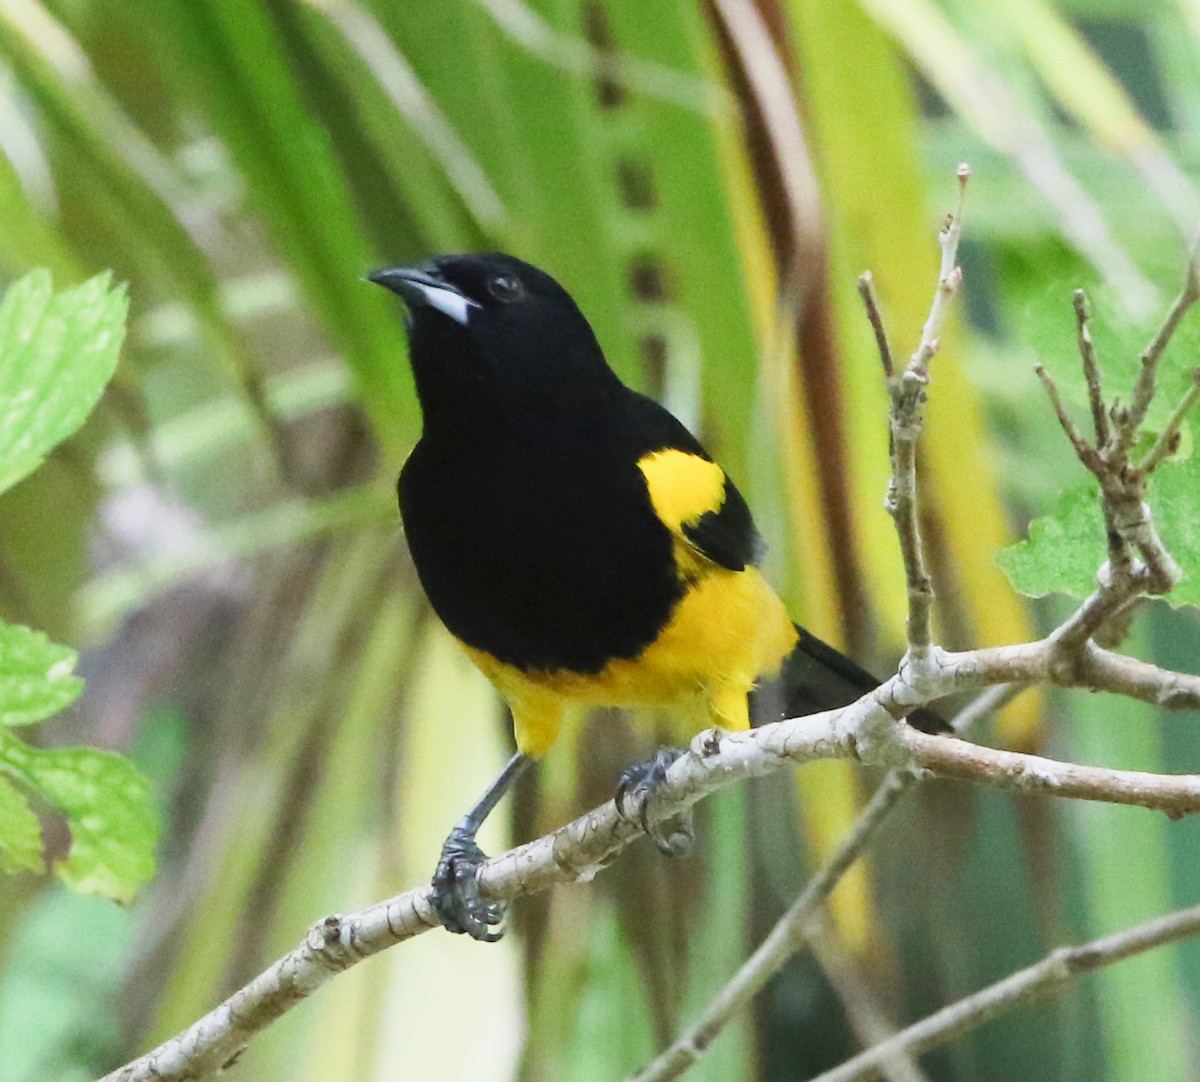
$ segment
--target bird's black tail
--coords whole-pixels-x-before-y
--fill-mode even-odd
[[[795,717],[848,705],[878,686],[880,681],[848,657],[797,625],[798,641],[793,651],[783,663],[779,677],[756,690],[752,710],[755,725],[782,717]],[[946,722],[934,711],[922,707],[909,715],[907,721],[916,728],[931,733],[951,731]]]

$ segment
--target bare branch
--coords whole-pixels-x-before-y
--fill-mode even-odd
[[[1046,391],[1061,426],[1075,450],[1077,455],[1086,467],[1094,473],[1100,468],[1097,452],[1088,444],[1067,412],[1060,395],[1057,385],[1044,366],[1039,363],[1033,366]]]
[[[1179,816],[1200,810],[1200,776],[1161,775],[1087,767],[972,745],[949,737],[927,735],[892,721],[889,710],[912,709],[913,690],[899,675],[852,706],[769,725],[744,733],[703,732],[695,738],[691,752],[673,763],[649,813],[652,823],[678,814],[722,787],[802,762],[823,758],[848,758],[941,776],[980,781],[1005,789],[1144,806]],[[437,926],[427,884],[348,916],[330,916],[312,927],[302,943],[203,1018],[150,1053],[106,1076],[103,1082],[180,1082],[212,1075],[255,1034],[326,983],[333,975],[384,949]],[[561,883],[589,881],[643,832],[641,826],[621,817],[611,801],[551,833],[489,860],[480,871],[481,894],[490,899],[512,899]],[[1048,642],[958,655],[939,652],[938,664],[946,669],[934,698],[957,687],[998,683],[996,673],[1008,671],[1001,650],[1019,650],[1023,659],[1051,652]],[[845,850],[844,862],[852,862],[864,840],[856,834]],[[827,892],[837,873],[836,868],[811,889]],[[991,669],[978,656],[991,653]],[[1164,691],[1173,685],[1163,673]]]
[[[699,1019],[635,1078],[633,1082],[662,1082],[679,1077],[702,1057],[718,1035],[752,1000],[788,960],[807,943],[811,924],[837,883],[865,849],[880,826],[913,785],[925,777],[987,778],[994,784],[1008,788],[1091,800],[1103,791],[1105,800],[1156,808],[1175,818],[1200,808],[1200,777],[1111,771],[978,746],[905,728],[899,733],[912,757],[912,768],[890,771],[829,863],[819,870],[765,939],[703,1011]],[[1109,687],[1113,690],[1137,689],[1136,697],[1150,699],[1165,707],[1200,707],[1200,677],[1171,673],[1088,644],[1077,667],[1062,669],[1056,665],[1057,646],[1053,635],[1039,644],[946,656],[965,675],[980,679],[984,671],[971,672],[973,660],[988,656],[985,668],[996,672],[1011,664],[1010,675],[1023,670],[1028,680],[1060,681],[1069,686]],[[957,733],[968,731],[976,721],[998,709],[1026,685],[1013,683],[994,686],[962,710],[952,724]]]
[[[1099,649],[1091,638],[1125,613],[1157,582],[1156,569],[1129,561],[1127,538],[1145,549],[1148,535],[1156,540],[1148,521],[1132,523],[1128,504],[1136,498],[1136,518],[1145,519],[1136,477],[1130,478],[1121,449],[1113,450],[1115,464],[1108,461],[1110,431],[1090,329],[1086,297],[1081,289],[1074,296],[1078,340],[1097,444],[1091,447],[1067,413],[1055,383],[1042,366],[1036,367],[1061,425],[1084,465],[1101,480],[1113,567],[1096,592],[1044,642],[1027,647],[975,653],[993,672],[1008,667],[1008,676],[1072,686],[1127,685],[1164,702],[1196,701],[1200,679],[1145,667],[1145,688],[1140,687],[1143,664]],[[942,652],[929,653],[928,608],[932,601],[915,515],[916,501],[915,452],[929,362],[937,348],[937,328],[957,284],[955,218],[942,234],[943,257],[936,294],[920,345],[901,377],[895,377],[891,352],[868,273],[857,282],[874,334],[892,399],[893,472],[886,504],[896,521],[909,584],[910,655],[927,654],[921,667],[926,678],[950,657]],[[807,941],[822,902],[865,846],[870,836],[920,774],[910,768],[891,771],[831,862],[820,870],[762,943],[705,1010],[700,1019],[637,1077],[635,1082],[657,1082],[678,1077],[696,1063],[727,1023],[745,1008],[776,972]],[[986,776],[996,783],[1091,799],[1098,785],[1117,800],[1145,805],[1149,789],[1165,793],[1160,776],[1123,773],[1116,796],[1111,772],[1059,764],[1047,771],[1037,758],[962,744],[904,729],[912,763],[946,776]],[[1154,805],[1171,814],[1194,805],[1200,793],[1193,777],[1169,782],[1167,803]],[[1192,402],[1191,390],[1176,412],[1175,430]],[[1009,687],[998,687],[978,701],[1009,695]],[[973,661],[960,657],[959,675],[970,675]]]
[[[895,375],[891,348],[873,289],[873,277],[870,272],[864,272],[857,281],[857,289],[863,301],[875,338],[885,377],[890,381]]]
[[[1136,468],[1143,473],[1149,474],[1166,458],[1178,451],[1183,422],[1200,397],[1200,368],[1193,370],[1191,383],[1172,413],[1165,427],[1150,450],[1137,464]]]
[[[1133,444],[1155,394],[1158,364],[1184,316],[1200,296],[1200,270],[1197,263],[1200,258],[1200,235],[1191,247],[1184,284],[1155,335],[1139,358],[1141,365],[1129,408],[1118,420],[1117,442],[1126,452]]]
[[[900,1054],[916,1055],[942,1045],[962,1033],[1033,998],[1062,989],[1081,976],[1145,951],[1200,934],[1200,906],[1195,906],[1135,926],[1079,946],[1057,948],[1038,963],[941,1010],[813,1080],[817,1082],[864,1082],[875,1077],[880,1066]]]
[[[886,505],[895,522],[905,570],[908,598],[906,634],[910,652],[915,658],[927,650],[932,640],[931,616],[934,598],[932,582],[925,560],[920,528],[916,475],[916,449],[918,428],[910,434],[900,435],[894,425],[893,430],[893,477],[889,487]]]
[[[905,726],[901,741],[917,763],[937,776],[988,781],[1001,787],[1028,793],[1042,792],[1057,796],[1139,806],[1162,811],[1176,817],[1200,810],[1200,775],[1164,775],[1134,771],[1113,771],[976,745],[946,737],[937,737]]]
[[[1141,498],[1143,477],[1129,471],[1125,449],[1113,446],[1091,334],[1085,293],[1077,291],[1074,298],[1079,343],[1097,445],[1090,446],[1068,415],[1054,382],[1042,366],[1036,367],[1060,423],[1082,462],[1101,481],[1111,563],[1099,589],[1043,643],[959,656],[958,676],[983,676],[973,663],[1010,676],[1071,686],[1124,683],[1172,705],[1197,700],[1200,678],[1168,673],[1097,648],[1091,638],[1129,612],[1143,594],[1174,581],[1162,573],[1174,566],[1156,536]],[[1181,777],[1164,784],[1162,776],[1123,771],[1118,783],[1112,772],[1049,762],[1038,758],[968,745],[904,728],[899,738],[912,757],[906,768],[891,771],[831,863],[821,869],[760,946],[708,1006],[699,1021],[638,1075],[635,1082],[657,1082],[678,1077],[695,1064],[729,1021],[745,1008],[779,969],[809,938],[823,901],[901,797],[925,769],[944,776],[983,777],[1006,786],[1093,799],[1100,788],[1117,801],[1156,807],[1172,815],[1197,807],[1200,791],[1197,778]],[[935,298],[918,349],[898,378],[868,273],[859,278],[858,289],[873,329],[892,400],[891,420],[893,473],[886,503],[896,522],[909,585],[909,659],[931,697],[939,665],[956,666],[951,656],[930,646],[928,618],[932,597],[916,520],[915,454],[930,360],[936,351],[939,325],[961,277],[955,262],[964,174],[960,174],[960,208],[941,236],[943,256]],[[1159,443],[1165,450],[1173,446],[1183,417],[1200,391],[1200,381],[1188,392]],[[1151,469],[1166,451],[1157,445],[1146,460]],[[872,1070],[895,1058],[885,1052],[871,1059]],[[1010,688],[998,687],[978,701],[1007,696]],[[1128,554],[1133,545],[1147,563],[1135,566]],[[1189,284],[1194,286],[1194,265],[1189,271]],[[886,706],[888,691],[877,696]]]
[[[956,261],[969,168],[963,163],[957,171],[959,193],[957,206],[939,235],[941,254],[938,282],[918,346],[901,375],[889,378],[892,476],[884,503],[895,523],[905,569],[908,598],[907,639],[911,657],[920,660],[932,641],[931,616],[934,596],[920,535],[920,518],[916,473],[917,444],[923,428],[923,408],[929,376],[929,364],[936,352],[943,323],[963,278]],[[885,338],[880,348],[885,372],[891,371],[892,362]],[[869,318],[873,310],[869,279],[865,289],[860,278],[860,291],[867,303]]]
[[[1081,686],[1107,691],[1156,705],[1164,709],[1200,709],[1200,676],[1169,671],[1143,661],[1089,644],[1076,673]]]
[[[1104,690],[1171,709],[1200,709],[1200,676],[1167,670],[1099,647],[1089,641],[1077,656],[1064,657],[1053,636],[1035,643],[981,649],[959,653],[939,651],[933,661],[941,675],[924,674],[923,686],[929,692],[929,701],[955,692],[995,684],[1016,682],[1043,683],[1070,689]]]
[[[1083,288],[1074,291],[1073,300],[1077,326],[1077,340],[1087,385],[1097,447],[1107,444],[1109,438],[1109,427],[1103,396],[1101,379],[1094,355],[1094,346],[1091,334],[1087,298]]]
[[[1142,591],[1151,584],[1152,577],[1146,568],[1129,567],[1122,575],[1109,577],[1098,590],[1088,597],[1069,618],[1051,633],[1050,639],[1055,642],[1063,660],[1060,664],[1070,666],[1092,637],[1140,598]]]
[[[942,326],[947,314],[949,304],[961,283],[961,270],[957,264],[957,252],[961,234],[966,189],[970,174],[969,166],[962,162],[956,172],[958,183],[958,199],[955,212],[948,217],[938,238],[942,252],[937,290],[917,349],[907,366],[919,376],[925,377],[927,365],[937,350]]]

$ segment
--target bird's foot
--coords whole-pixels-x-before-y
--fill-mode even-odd
[[[495,942],[502,938],[505,930],[501,927],[507,908],[507,902],[484,900],[479,894],[478,871],[487,858],[476,842],[473,834],[456,827],[451,832],[443,846],[440,860],[432,880],[432,901],[442,926],[454,933],[464,933],[481,942]]]
[[[665,782],[667,771],[671,764],[684,754],[684,750],[677,748],[660,748],[651,759],[628,767],[619,778],[615,796],[616,807],[623,818],[630,819],[634,808],[641,825],[663,854],[669,856],[683,856],[691,850],[694,839],[693,819],[690,809],[656,821],[651,819],[649,813],[657,791]],[[632,804],[631,812],[626,811],[627,802]]]

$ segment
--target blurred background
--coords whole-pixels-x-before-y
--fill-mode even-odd
[[[970,161],[964,299],[936,363],[925,458],[926,526],[938,571],[940,637],[954,647],[1011,642],[1046,629],[1068,602],[1020,600],[993,560],[1081,474],[1031,372],[1040,357],[1080,407],[1070,289],[1094,287],[1102,360],[1121,379],[1183,273],[1185,237],[1200,218],[1200,3],[1190,0],[539,0],[4,0],[0,5],[0,276],[48,265],[60,287],[110,267],[132,293],[130,332],[117,379],[86,428],[0,503],[0,613],[84,650],[85,697],[37,735],[46,744],[88,743],[125,751],[155,780],[164,824],[157,879],[127,909],[30,877],[0,880],[0,1079],[16,1082],[94,1078],[187,1025],[294,943],[325,912],[352,910],[429,878],[443,835],[506,757],[511,735],[498,701],[427,612],[405,551],[391,486],[420,429],[395,299],[361,280],[373,268],[460,249],[505,249],[547,268],[574,292],[620,375],[663,400],[703,437],[745,490],[772,548],[767,568],[799,620],[885,673],[899,654],[905,599],[899,558],[882,502],[889,466],[882,375],[854,281],[870,268],[898,354],[914,348],[937,274],[936,230],[955,199],[954,166]],[[697,856],[668,864],[643,842],[595,882],[519,903],[508,939],[491,948],[436,932],[358,966],[256,1040],[227,1077],[260,1080],[612,1080],[643,1064],[721,986],[839,839],[877,778],[845,764],[820,764],[727,792],[703,806]],[[700,1080],[808,1079],[873,1037],[1031,962],[1046,951],[1197,900],[1198,827],[1129,809],[1075,806],[935,784],[906,806],[835,896],[822,930],[690,1075]],[[1059,998],[997,1020],[921,1063],[933,1080],[1199,1078],[1200,945],[1187,945],[1124,963]],[[984,735],[1010,746],[1133,769],[1198,770],[1197,721],[1094,695],[1019,699]],[[482,837],[490,851],[549,829],[608,796],[619,770],[654,747],[654,735],[608,713],[565,740]],[[1126,645],[1140,655],[1194,670],[1200,637],[1195,611],[1160,608],[1139,618]]]

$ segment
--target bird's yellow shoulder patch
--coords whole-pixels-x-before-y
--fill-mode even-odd
[[[680,534],[684,525],[694,525],[705,513],[718,513],[724,501],[726,477],[723,470],[716,463],[681,450],[666,449],[643,456],[637,464],[644,477],[656,515],[673,533]]]

